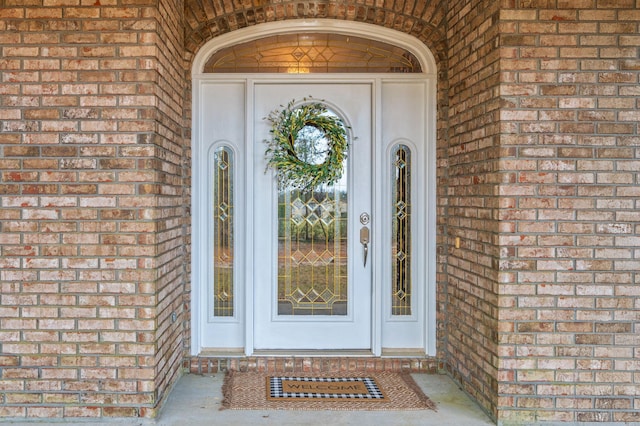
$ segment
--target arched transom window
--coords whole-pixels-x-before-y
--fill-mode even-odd
[[[296,74],[319,73],[418,73],[422,72],[419,60],[410,52],[402,48],[383,42],[349,35],[326,33],[299,33],[269,36],[224,48],[212,55],[204,67],[204,73],[285,73]]]

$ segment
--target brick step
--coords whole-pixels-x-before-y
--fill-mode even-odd
[[[271,373],[300,373],[304,372],[323,373],[348,372],[356,371],[361,372],[392,371],[397,372],[424,373],[435,374],[445,369],[444,363],[435,358],[425,357],[359,357],[341,356],[337,357],[327,356],[262,356],[240,357],[216,356],[200,356],[185,359],[183,365],[184,370],[193,374],[214,374],[219,372],[236,371],[257,371]]]

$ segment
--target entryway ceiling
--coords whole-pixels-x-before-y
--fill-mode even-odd
[[[238,29],[266,22],[294,19],[331,18],[369,23],[395,29],[414,36],[424,42],[439,60],[445,59],[446,34],[445,30],[446,12],[446,0],[409,0],[403,1],[377,0],[372,4],[363,0],[339,2],[324,2],[286,1],[275,3],[262,0],[185,0],[184,6],[185,14],[185,50],[192,54],[207,41],[219,35]]]

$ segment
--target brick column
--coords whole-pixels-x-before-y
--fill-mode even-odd
[[[545,421],[596,422],[640,422],[639,376],[640,288],[640,160],[640,4],[634,0],[596,1],[540,1],[522,0],[501,11],[501,82],[504,153],[499,167],[513,178],[500,187],[503,195],[500,276],[500,388],[499,420],[506,422]]]
[[[499,305],[497,264],[500,254],[499,235],[504,230],[496,213],[502,204],[499,185],[510,177],[499,173],[497,165],[503,151],[500,146],[499,55],[496,46],[500,35],[498,25],[499,2],[493,1],[464,0],[450,3],[448,12],[449,58],[449,116],[448,129],[449,143],[447,163],[448,185],[448,205],[446,218],[448,235],[446,320],[447,326],[447,363],[452,374],[479,403],[493,415],[497,415],[498,398],[497,377],[498,365],[498,321]],[[456,249],[456,238],[460,245]]]
[[[0,1],[0,82],[0,137],[0,417],[51,417],[152,416],[165,388],[175,379],[181,357],[181,301],[184,272],[182,176],[183,171],[182,106],[184,83],[180,2],[102,0],[98,1]],[[170,320],[175,311],[178,321]]]

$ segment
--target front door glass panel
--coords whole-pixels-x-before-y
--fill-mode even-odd
[[[348,195],[347,190],[347,165],[345,160],[341,180],[332,185],[321,185],[315,188],[304,190],[286,188],[279,191],[278,198],[278,315],[324,315],[335,316],[347,314],[348,291],[347,244]],[[328,148],[328,143],[322,130],[311,127],[304,127],[299,133],[295,145],[298,157],[303,161],[314,164],[320,164],[325,161]]]
[[[286,190],[279,192],[278,214],[279,229],[278,238],[278,315],[346,315],[347,297],[347,204],[346,187],[337,186],[321,187],[314,191]]]

